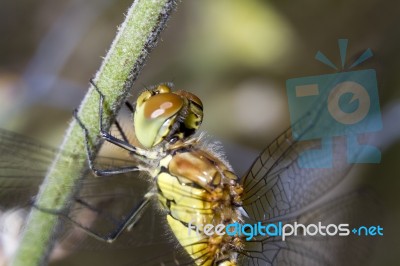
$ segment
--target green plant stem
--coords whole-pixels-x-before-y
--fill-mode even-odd
[[[109,127],[143,66],[145,60],[151,49],[155,46],[161,32],[164,27],[169,16],[176,4],[175,0],[136,0],[129,10],[125,20],[119,30],[117,35],[94,80],[106,98],[106,114],[104,118],[104,127]],[[69,205],[82,176],[81,171],[87,167],[86,156],[83,131],[73,119],[65,135],[61,150],[73,153],[76,157],[57,156],[47,174],[36,198],[36,205],[42,209],[57,210],[65,210]],[[47,263],[47,259],[53,245],[53,240],[59,221],[57,216],[33,207],[22,236],[19,248],[12,262],[12,266],[32,266],[43,265]],[[96,153],[99,148],[100,141],[99,134],[99,97],[91,86],[79,108],[78,115],[90,132],[90,138]]]

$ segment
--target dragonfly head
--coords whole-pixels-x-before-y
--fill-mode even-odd
[[[147,148],[152,148],[163,141],[172,142],[185,139],[194,133],[199,127],[203,118],[203,108],[201,100],[195,95],[185,91],[181,91],[171,92],[172,84],[161,84],[153,89],[142,92],[138,98],[136,104],[136,108],[134,116],[134,124],[136,137],[142,145]]]

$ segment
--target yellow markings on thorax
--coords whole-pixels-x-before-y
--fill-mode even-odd
[[[157,174],[158,197],[161,204],[168,211],[167,220],[175,236],[188,253],[195,261],[197,265],[213,265],[217,259],[221,260],[218,264],[223,266],[236,265],[235,261],[229,260],[229,251],[234,246],[241,248],[237,238],[226,235],[222,236],[208,236],[203,233],[203,226],[207,224],[233,223],[240,221],[240,216],[235,207],[240,204],[241,187],[237,183],[237,177],[219,160],[207,152],[199,149],[192,148],[187,150],[177,150],[173,155],[169,155],[160,161]],[[199,232],[188,228],[188,224],[196,226]]]
[[[213,216],[213,213],[210,202],[206,201],[206,191],[203,189],[194,188],[189,185],[181,185],[177,178],[167,173],[163,172],[158,175],[158,179],[157,181],[159,189],[163,194],[159,194],[159,199],[163,206],[169,209],[171,215],[175,218],[183,222],[188,223],[192,221],[199,223],[210,223]]]

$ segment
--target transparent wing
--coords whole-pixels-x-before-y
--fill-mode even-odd
[[[74,258],[91,251],[109,254],[113,259],[113,252],[119,252],[126,249],[130,256],[126,260],[127,265],[131,265],[133,260],[142,261],[141,265],[192,265],[192,261],[178,244],[169,230],[165,218],[165,214],[158,209],[158,202],[154,201],[144,212],[139,221],[129,230],[124,230],[120,236],[112,243],[107,243],[88,235],[84,228],[99,235],[106,237],[122,226],[132,212],[136,210],[143,200],[144,196],[152,187],[152,180],[143,173],[137,172],[106,177],[94,177],[88,168],[81,183],[79,191],[73,198],[69,212],[63,212],[59,210],[44,210],[60,217],[61,225],[53,254],[65,254],[60,257],[64,257],[74,251]],[[32,205],[35,196],[51,162],[55,156],[58,150],[39,143],[24,136],[0,129],[0,210],[24,208],[28,210]],[[128,157],[126,159],[103,157],[97,157],[96,166],[100,168],[115,168],[129,166],[138,163]],[[106,258],[97,262],[97,265],[110,265],[111,261]],[[124,258],[119,256],[118,261],[119,265],[124,265]],[[107,152],[116,147],[104,147]],[[62,156],[70,156],[65,151]],[[95,261],[99,254],[93,257]]]
[[[362,217],[370,220],[378,218],[372,210],[373,204],[359,192],[341,199],[337,199],[331,204],[320,205],[316,208],[311,208],[334,188],[348,173],[352,166],[347,159],[348,150],[344,137],[335,137],[304,141],[302,137],[307,135],[315,129],[316,125],[322,126],[317,129],[322,132],[328,132],[333,130],[333,126],[323,121],[322,113],[326,111],[327,102],[318,102],[312,105],[312,109],[268,146],[259,156],[253,164],[248,173],[240,180],[244,190],[242,199],[244,209],[247,214],[246,221],[252,223],[260,221],[264,223],[285,222],[292,222],[317,223],[321,221],[328,223],[343,223],[346,219],[353,223],[360,222]],[[298,236],[283,241],[279,238],[273,237],[246,242],[246,252],[242,256],[242,264],[247,265],[353,265],[362,263],[361,256],[367,254],[361,249],[372,244],[367,241],[363,244],[363,240],[352,237],[310,237]],[[370,214],[366,211],[366,207],[372,207]],[[356,152],[356,156],[362,155]]]
[[[346,137],[327,137],[319,139],[303,140],[303,137],[312,135],[311,133],[319,132],[323,135],[336,135],[328,133],[335,131],[335,126],[325,122],[324,117],[327,112],[327,102],[317,102],[311,105],[312,108],[287,130],[271,143],[257,158],[246,175],[240,180],[244,189],[243,198],[243,207],[251,219],[256,221],[275,220],[301,210],[324,195],[342,180],[352,167],[348,162]],[[358,149],[354,156],[362,156]]]
[[[2,208],[8,208],[20,206],[24,206],[30,202],[32,198],[36,194],[48,167],[54,157],[56,150],[37,143],[27,138],[2,129],[0,129],[0,203]]]
[[[26,137],[1,129],[0,132],[0,205],[3,209],[19,207],[30,206],[47,171],[48,167],[56,155],[57,150],[41,144]],[[142,179],[138,179],[138,173],[132,173],[128,175],[119,175],[114,178],[109,177],[101,178],[94,177],[91,172],[87,168],[83,181],[79,185],[81,189],[74,199],[86,202],[90,205],[94,206],[105,204],[104,202],[120,202],[122,206],[125,198],[134,203],[140,200],[148,189],[148,184]],[[131,160],[125,160],[113,158],[101,157],[96,162],[99,167],[113,167],[117,168],[126,165],[131,165],[137,163]],[[83,206],[81,203],[81,207],[72,208],[70,215],[71,216]],[[70,156],[71,159],[74,156],[63,151],[62,156]]]
[[[351,230],[360,226],[368,226],[380,224],[382,215],[379,203],[370,191],[360,190],[355,192],[342,196],[320,205],[309,210],[303,214],[288,220],[284,220],[284,223],[293,223],[295,221],[307,225],[312,223],[317,225],[320,221],[323,225],[336,224],[349,224],[350,236],[303,236],[301,229],[298,235],[289,237],[284,241],[279,237],[257,237],[253,240],[246,243],[244,254],[240,256],[242,265],[348,265],[364,265],[368,260],[368,255],[372,255],[373,244],[377,240],[370,236],[357,236],[352,233]]]
[[[316,157],[303,152],[322,148],[319,140],[307,141],[297,141],[292,138],[292,130],[290,128],[279,137],[263,151],[253,164],[246,176],[241,181],[244,188],[243,207],[249,215],[250,218],[259,221],[277,219],[300,210],[324,195],[342,180],[346,175],[352,166],[346,162],[346,152],[345,145],[334,145],[332,153],[336,161],[334,166],[330,168],[304,168],[300,167],[299,162],[300,154],[302,159],[316,165],[330,159],[324,156]]]

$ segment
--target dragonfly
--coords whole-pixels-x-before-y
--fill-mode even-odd
[[[317,105],[264,149],[244,176],[239,178],[213,142],[207,144],[202,135],[196,134],[203,120],[203,105],[198,97],[186,91],[173,91],[173,84],[160,84],[141,93],[134,105],[127,103],[127,109],[133,119],[133,137],[129,135],[117,118],[113,126],[112,134],[103,129],[102,116],[105,98],[100,89],[93,83],[96,90],[100,95],[99,110],[99,131],[105,142],[104,147],[118,148],[125,153],[124,159],[102,156],[92,157],[87,129],[75,112],[74,116],[84,132],[88,158],[88,166],[78,192],[71,201],[71,207],[68,211],[44,210],[60,217],[62,224],[56,246],[58,250],[103,249],[128,248],[132,250],[132,261],[128,263],[120,262],[116,265],[210,265],[223,266],[246,265],[364,265],[372,246],[370,239],[353,236],[307,236],[301,233],[283,239],[281,235],[254,235],[249,239],[242,235],[206,235],[204,225],[260,224],[301,222],[307,224],[322,222],[326,224],[348,223],[352,226],[377,222],[379,208],[368,192],[361,189],[324,199],[348,174],[352,165],[340,159],[333,168],[302,168],[299,164],[300,154],[311,149],[319,149],[321,144],[318,140],[300,141],[292,133],[293,127],[298,127],[296,131],[305,134],[317,124],[322,104]],[[34,206],[34,196],[43,177],[57,150],[30,139],[2,129],[0,133],[0,204],[2,209]],[[335,157],[343,156],[346,150],[343,145],[335,145]],[[74,156],[63,151],[63,156]]]

